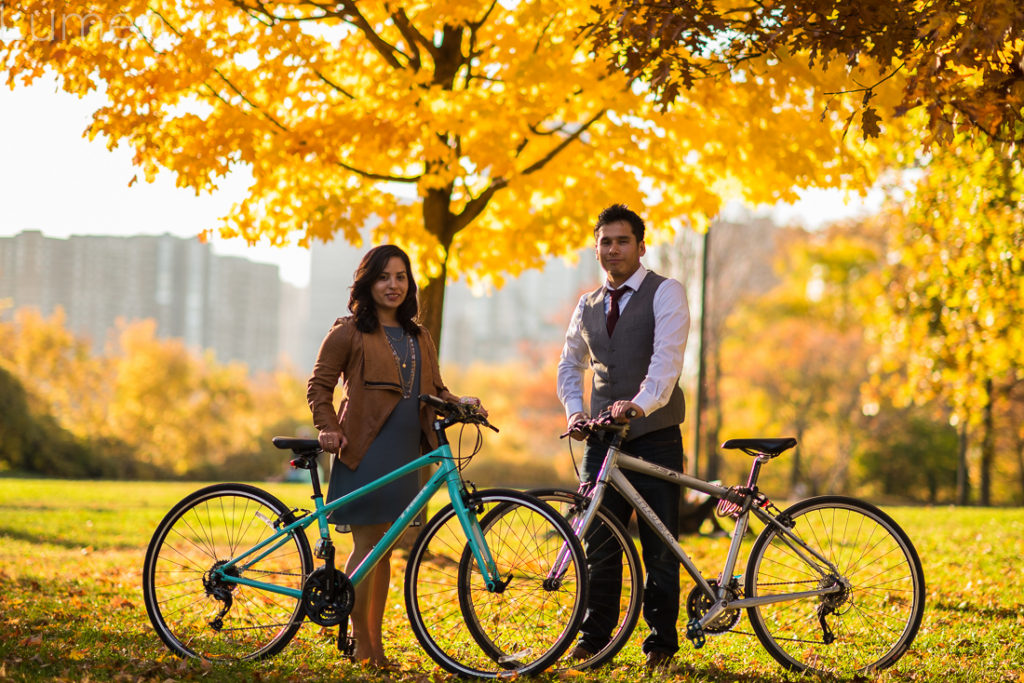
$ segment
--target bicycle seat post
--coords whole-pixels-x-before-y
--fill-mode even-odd
[[[761,468],[765,463],[769,462],[771,458],[762,454],[758,454],[754,459],[749,476],[748,477],[747,488],[754,490],[756,489],[757,482]]]
[[[313,493],[312,499],[321,498],[322,494],[321,484],[319,478],[318,456],[321,451],[315,452],[296,452],[296,458],[292,459],[290,464],[297,469],[308,469]]]

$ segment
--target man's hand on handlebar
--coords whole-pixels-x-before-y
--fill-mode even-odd
[[[621,400],[613,403],[610,408],[612,418],[617,422],[624,422],[638,417],[642,417],[646,414],[641,407],[631,401]]]
[[[588,414],[580,410],[569,417],[568,424],[569,429],[567,435],[571,436],[574,440],[584,440],[587,436],[587,432],[579,428],[579,426],[587,422],[590,418]]]
[[[581,411],[571,415],[568,421],[568,430],[560,436],[564,438],[570,436],[575,440],[581,440],[585,439],[596,431],[610,431],[625,434],[630,420],[644,415],[644,411],[635,403],[623,400],[614,403],[593,418]]]

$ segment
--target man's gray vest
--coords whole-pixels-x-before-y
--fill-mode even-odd
[[[618,400],[632,400],[646,375],[652,358],[655,322],[653,303],[656,291],[665,278],[649,271],[637,291],[631,294],[627,305],[623,308],[611,337],[607,334],[604,286],[588,294],[582,314],[582,334],[590,351],[592,368],[594,372],[589,412],[594,415]],[[677,382],[667,404],[649,415],[632,421],[628,437],[632,439],[656,430],[680,424],[685,416],[684,396]]]

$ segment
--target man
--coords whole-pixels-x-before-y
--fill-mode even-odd
[[[644,269],[639,258],[645,254],[643,219],[621,203],[602,210],[595,227],[596,256],[607,277],[604,286],[582,296],[570,321],[558,368],[558,395],[566,410],[570,427],[587,416],[583,403],[583,377],[588,366],[594,370],[589,410],[592,415],[609,407],[614,418],[624,419],[631,409],[636,412],[623,450],[647,461],[676,470],[683,470],[683,452],[680,425],[684,417],[684,398],[678,385],[689,326],[688,304],[682,284]],[[679,562],[647,524],[640,524],[640,540],[645,570],[643,616],[651,631],[642,646],[649,669],[667,667],[679,646],[676,626],[679,610]],[[585,659],[608,643],[617,618],[618,594],[603,595],[610,581],[592,576],[591,598],[573,658]],[[679,486],[643,475],[627,473],[629,479],[673,535],[678,533]],[[587,441],[581,475],[586,482],[596,479],[607,448],[593,438]],[[629,503],[616,492],[608,489],[604,502],[625,525],[631,513]],[[621,560],[617,577],[610,577],[614,592],[621,590]]]

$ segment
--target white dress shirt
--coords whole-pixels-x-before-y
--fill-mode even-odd
[[[653,311],[655,319],[653,350],[647,373],[636,395],[630,399],[648,415],[668,403],[673,389],[678,382],[683,366],[683,360],[690,322],[687,300],[684,287],[676,279],[666,278],[659,286],[653,297]],[[565,408],[567,417],[585,410],[583,400],[583,386],[585,371],[590,365],[590,351],[581,333],[582,316],[589,293],[581,297],[569,324],[557,371],[557,394]],[[631,288],[619,298],[620,316],[623,312],[649,271],[642,265],[622,286]],[[610,307],[610,297],[606,291],[611,288],[606,282],[604,301],[606,315]]]

